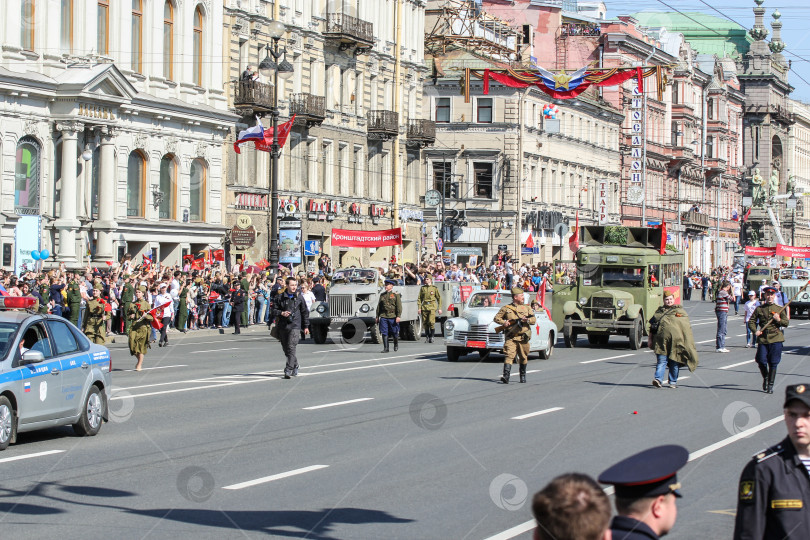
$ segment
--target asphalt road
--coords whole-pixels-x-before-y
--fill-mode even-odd
[[[597,476],[604,468],[638,450],[672,442],[688,447],[692,459],[679,476],[683,486],[678,521],[670,539],[731,538],[738,475],[749,456],[785,437],[780,408],[785,385],[808,380],[809,321],[792,321],[774,396],[762,393],[752,349],[745,349],[742,317],[730,316],[729,354],[714,353],[715,320],[711,303],[687,302],[702,362],[695,374],[682,369],[678,389],[652,388],[654,357],[647,350],[631,352],[625,339],[613,338],[605,348],[590,348],[582,338],[577,349],[565,349],[560,340],[551,360],[531,359],[527,384],[500,385],[501,356],[482,361],[474,354],[452,364],[443,356],[443,343],[402,342],[398,353],[380,354],[381,345],[313,344],[309,340],[298,346],[301,374],[292,380],[281,379],[284,361],[279,344],[259,325],[238,336],[208,332],[170,335],[170,347],[151,349],[142,372],[127,371],[135,364],[122,343],[112,345],[115,387],[110,420],[95,438],[77,438],[68,427],[20,435],[18,443],[0,454],[0,529],[4,538],[181,538],[448,539],[531,538],[530,496],[558,474],[575,470]]]

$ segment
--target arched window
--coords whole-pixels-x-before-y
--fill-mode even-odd
[[[164,6],[163,37],[163,75],[168,80],[173,80],[173,49],[174,27],[174,8],[171,2],[167,0]]]
[[[162,159],[160,165],[160,178],[159,189],[162,196],[159,206],[159,219],[165,219],[172,220],[176,219],[175,210],[176,188],[177,166],[173,155],[167,154]]]
[[[193,222],[205,221],[205,195],[207,191],[207,167],[205,163],[202,159],[197,159],[192,162],[190,170],[190,185],[189,220]]]
[[[61,0],[61,18],[60,41],[60,47],[62,52],[69,53],[73,53],[73,0]]]
[[[203,15],[201,10],[201,6],[198,5],[194,14],[193,41],[193,82],[199,86],[202,86],[202,64],[203,42]]]
[[[146,177],[146,161],[144,156],[140,151],[136,150],[131,153],[128,160],[127,189],[127,217],[143,217],[145,213],[144,209]]]
[[[21,0],[21,45],[22,49],[30,51],[34,50],[35,34],[35,0]]]
[[[97,50],[98,54],[105,55],[109,54],[109,0],[98,0],[98,6],[97,19],[98,23],[97,34]]]
[[[15,164],[15,180],[14,197],[15,213],[19,215],[39,215],[40,171],[40,164],[41,146],[37,140],[26,136],[18,141]]]
[[[132,0],[131,42],[131,69],[138,73],[142,73],[142,40],[143,18],[143,0]]]

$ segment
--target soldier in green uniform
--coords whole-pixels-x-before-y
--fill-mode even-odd
[[[249,290],[249,281],[246,276],[247,276],[247,271],[242,271],[240,275],[241,279],[240,284],[241,288],[245,293],[246,302],[250,301]],[[247,327],[249,323],[248,318],[248,311],[247,306],[241,313],[241,327]]]
[[[748,327],[757,337],[757,350],[755,358],[763,379],[762,387],[765,392],[772,393],[778,364],[780,363],[783,345],[785,340],[783,329],[789,325],[789,319],[783,308],[777,304],[775,300],[777,290],[773,287],[767,287],[763,289],[765,296],[765,303],[756,308],[748,323]]]
[[[384,346],[383,353],[389,353],[389,333],[393,339],[394,351],[398,351],[398,341],[399,325],[402,309],[401,295],[392,291],[395,281],[388,279],[385,282],[385,290],[380,296],[377,309],[377,321],[383,341]]]
[[[420,290],[417,302],[418,312],[421,316],[426,335],[426,342],[430,343],[434,343],[435,325],[435,316],[442,313],[439,305],[440,299],[440,294],[438,288],[433,283],[432,276],[426,275],[424,279],[425,283]]]
[[[189,283],[187,278],[183,278],[181,289],[178,296],[179,301],[177,314],[176,315],[176,328],[185,334],[187,331],[185,327],[188,317],[188,301]]]
[[[127,317],[131,322],[129,337],[129,347],[131,355],[136,357],[137,361],[135,368],[136,372],[141,370],[144,357],[149,347],[149,340],[151,325],[153,317],[149,312],[150,308],[149,304],[144,298],[146,292],[146,288],[142,286],[137,289],[135,301],[131,304],[127,313]]]
[[[82,298],[79,282],[79,274],[77,271],[67,287],[67,303],[70,311],[68,319],[72,323],[77,326],[79,322],[80,310]]]
[[[129,313],[129,309],[135,297],[135,290],[132,283],[133,279],[132,276],[127,276],[123,287],[121,297],[122,309],[121,313],[124,314],[124,330],[126,334],[129,334],[130,327],[132,322],[130,318],[125,314]]]
[[[102,345],[106,343],[106,324],[107,314],[105,311],[105,303],[101,298],[102,286],[96,285],[93,290],[93,298],[87,303],[85,315],[83,320],[82,329],[86,336],[94,343]]]
[[[501,308],[494,318],[494,322],[502,327],[505,337],[504,349],[505,359],[501,380],[504,384],[508,384],[510,378],[511,368],[516,356],[520,364],[520,383],[526,383],[526,367],[530,350],[531,326],[537,322],[533,311],[530,306],[524,304],[524,292],[522,288],[515,287],[511,289],[512,303]]]
[[[39,289],[39,293],[42,301],[39,307],[39,312],[42,314],[47,314],[49,310],[50,296],[50,281],[47,275],[46,275],[41,278]]]

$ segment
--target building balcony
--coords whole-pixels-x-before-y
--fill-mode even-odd
[[[673,120],[685,118],[688,119],[696,119],[694,107],[686,104],[672,104],[672,118]]]
[[[326,113],[325,106],[325,97],[313,95],[308,93],[299,93],[291,95],[290,104],[290,114],[296,116],[295,121],[295,125],[304,125],[308,128],[314,125],[319,125],[324,121]]]
[[[411,119],[408,124],[407,135],[407,143],[410,144],[422,146],[427,146],[431,145],[435,142],[436,134],[436,124],[434,121],[425,119]]]
[[[714,174],[725,173],[727,170],[727,162],[725,159],[714,157],[707,157],[704,163],[704,167],[707,174]]]
[[[724,133],[728,133],[728,124],[725,120],[711,119],[707,119],[707,131],[710,133],[718,133],[716,132]]]
[[[329,13],[327,17],[326,30],[323,34],[325,38],[339,41],[340,45],[340,50],[345,50],[354,46],[357,49],[354,54],[359,54],[366,49],[370,49],[374,43],[373,23],[366,21],[341,13]]]
[[[264,113],[268,113],[274,107],[275,91],[274,86],[256,81],[234,81],[234,108],[245,111],[245,114],[255,114],[260,115]]]
[[[671,150],[671,154],[674,160],[681,161],[686,161],[693,160],[695,157],[694,151],[692,147],[684,146],[674,146]]]
[[[399,128],[398,113],[386,110],[372,110],[367,113],[367,130],[368,138],[373,139],[378,139],[387,140],[397,135]]]
[[[710,222],[709,215],[692,210],[685,212],[681,214],[681,221],[684,227],[704,231],[708,230]]]

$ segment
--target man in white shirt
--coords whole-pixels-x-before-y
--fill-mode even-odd
[[[174,313],[174,309],[172,296],[167,293],[167,283],[162,283],[159,287],[159,293],[154,300],[154,307],[166,305],[164,306],[162,314],[158,313],[157,314],[161,321],[162,325],[160,332],[159,347],[168,346],[167,330],[171,323]]]
[[[739,315],[739,305],[741,300],[742,292],[742,282],[739,277],[735,277],[732,282],[732,293],[734,297],[734,301],[735,315]]]

